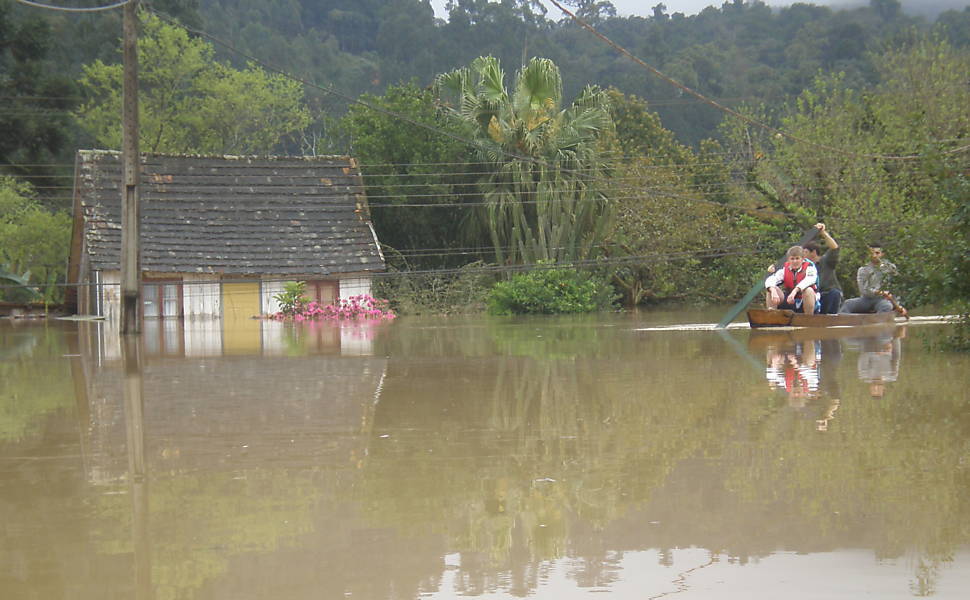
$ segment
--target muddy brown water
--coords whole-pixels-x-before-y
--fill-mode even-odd
[[[944,326],[929,324],[816,333],[684,330],[669,326],[717,322],[718,310],[537,318],[402,318],[388,324],[358,325],[152,321],[141,336],[126,344],[109,322],[0,322],[0,599],[235,599],[585,598],[597,593],[622,598],[966,598],[970,580],[970,357],[929,351],[926,342]]]

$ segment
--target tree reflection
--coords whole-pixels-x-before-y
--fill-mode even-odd
[[[818,383],[802,404],[765,384],[770,344],[742,334],[758,360],[754,368],[708,331],[642,335],[592,321],[547,319],[394,326],[395,336],[375,341],[378,359],[306,353],[299,356],[151,357],[144,370],[146,460],[150,466],[151,498],[147,513],[155,597],[270,597],[285,585],[293,597],[411,598],[438,588],[448,572],[457,593],[478,594],[499,590],[522,596],[535,592],[558,559],[568,558],[568,574],[581,586],[608,586],[619,577],[626,551],[657,549],[662,563],[680,571],[675,549],[703,547],[712,559],[740,565],[785,549],[807,553],[866,547],[882,558],[911,557],[913,595],[932,595],[956,549],[970,543],[970,470],[969,358],[927,354],[908,344],[904,364],[890,342],[886,393],[874,397],[858,366],[884,361],[885,342],[843,338],[798,340],[802,362],[811,353]],[[38,570],[14,593],[32,589],[59,598],[82,571],[103,576],[75,596],[96,598],[105,585],[119,590],[133,550],[131,504],[124,492],[123,373],[118,363],[85,356],[78,377],[78,423],[59,424],[50,447],[64,445],[79,467],[72,480],[48,463],[4,473],[3,522],[23,523],[29,536],[11,528],[1,541],[6,564],[55,564],[57,577]],[[71,403],[69,361],[52,359],[75,353],[62,338],[37,343],[16,368],[36,379],[53,364],[69,382],[35,381],[31,390],[50,389],[58,407]],[[64,411],[43,409],[18,422],[17,432],[42,432],[41,423]],[[16,456],[25,447],[9,440],[0,449]],[[48,549],[60,547],[69,559],[48,559]],[[75,437],[74,446],[64,444],[64,431]]]
[[[768,394],[755,377],[735,377],[739,362],[709,348],[711,338],[697,336],[652,340],[644,355],[640,342],[599,330],[499,326],[492,337],[500,356],[453,348],[443,355],[414,348],[417,355],[391,369],[374,431],[389,432],[395,443],[374,444],[356,500],[371,505],[374,522],[417,532],[430,527],[448,537],[448,547],[463,553],[464,593],[498,586],[503,572],[515,574],[522,561],[533,571],[546,561],[582,552],[586,563],[573,576],[595,582],[599,570],[609,571],[606,552],[594,550],[585,539],[613,536],[606,548],[672,548],[699,545],[744,562],[753,556],[766,556],[782,548],[814,552],[861,546],[874,548],[878,556],[895,557],[914,546],[925,564],[936,564],[970,535],[951,524],[968,520],[970,510],[959,486],[968,482],[959,458],[966,455],[966,438],[950,425],[969,426],[964,378],[940,378],[941,363],[896,381],[894,394],[877,403],[855,370],[856,344],[842,339],[808,339],[791,347],[795,368],[809,367],[813,381],[801,396]],[[921,395],[933,395],[935,407],[923,417],[927,430],[911,436],[898,427],[899,410]],[[469,343],[480,349],[488,344],[479,336]],[[528,584],[519,578],[509,588]]]

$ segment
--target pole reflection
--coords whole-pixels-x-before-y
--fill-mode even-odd
[[[141,346],[141,336],[121,335],[122,358],[124,365],[124,408],[128,470],[129,491],[131,502],[131,531],[134,562],[135,596],[136,600],[150,600],[154,597],[151,574],[151,554],[149,488],[145,457],[145,433]]]
[[[57,398],[23,423],[3,421],[16,440],[0,446],[0,511],[10,527],[0,532],[0,597],[137,597],[214,599],[351,597],[372,599],[467,595],[514,597],[557,593],[609,592],[621,597],[650,597],[706,577],[789,578],[818,564],[852,564],[839,573],[851,583],[885,573],[889,597],[915,589],[931,594],[952,589],[970,537],[951,525],[970,516],[964,486],[967,360],[932,355],[890,329],[889,344],[842,336],[724,332],[749,359],[740,359],[712,332],[638,332],[613,326],[537,319],[469,322],[467,326],[401,321],[366,345],[349,347],[345,333],[260,329],[260,344],[245,355],[186,342],[184,330],[170,330],[184,342],[127,349],[99,324],[81,323],[73,342],[69,329],[35,330],[32,345],[11,338],[22,360],[0,364],[17,398]],[[774,353],[793,355],[790,391],[765,379]],[[861,373],[882,373],[886,393],[873,398]],[[775,597],[808,597],[788,589]]]

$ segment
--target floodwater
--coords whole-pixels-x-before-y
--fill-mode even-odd
[[[326,324],[148,322],[141,337],[124,344],[108,322],[0,322],[0,599],[325,599],[506,598],[745,599],[967,598],[970,581],[970,357],[929,351],[926,340],[946,325],[880,326],[819,333],[676,329],[671,324],[716,322],[720,314],[645,312],[591,317],[399,319],[391,323],[342,327]]]

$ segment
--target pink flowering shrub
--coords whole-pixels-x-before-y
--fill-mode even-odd
[[[298,322],[325,320],[390,320],[396,318],[395,314],[391,311],[387,300],[373,298],[369,295],[363,294],[339,300],[336,304],[322,305],[315,301],[298,304],[292,312],[281,311],[272,315],[272,319],[279,320],[291,319]]]

